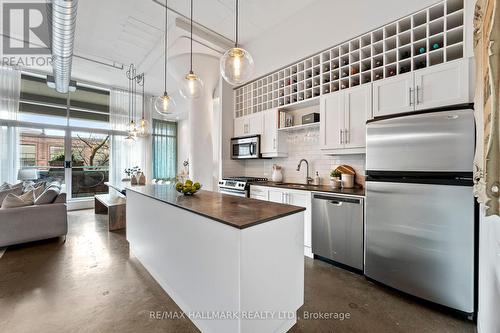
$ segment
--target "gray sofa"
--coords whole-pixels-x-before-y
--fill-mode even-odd
[[[57,237],[62,236],[66,236],[68,228],[67,219],[66,193],[60,193],[52,204],[34,205],[24,207],[0,209],[0,247]]]

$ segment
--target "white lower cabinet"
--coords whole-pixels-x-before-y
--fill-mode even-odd
[[[312,258],[313,256],[311,246],[311,191],[294,190],[272,187],[250,185],[250,197],[255,199],[264,200],[272,202],[293,205],[306,208],[304,215],[304,255]]]

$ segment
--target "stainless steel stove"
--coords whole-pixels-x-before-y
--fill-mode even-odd
[[[243,197],[249,197],[249,192],[250,184],[253,183],[267,181],[267,178],[251,177],[225,177],[220,180],[218,184],[219,184],[219,192],[221,193]]]

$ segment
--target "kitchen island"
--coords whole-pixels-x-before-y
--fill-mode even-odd
[[[127,237],[131,251],[182,310],[202,332],[286,332],[296,323],[296,311],[304,302],[303,212],[304,208],[227,195],[208,191],[200,191],[193,196],[184,196],[177,193],[171,185],[148,185],[141,187],[127,187]],[[151,311],[163,311],[166,309],[151,309]]]

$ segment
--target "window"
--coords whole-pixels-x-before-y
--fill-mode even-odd
[[[49,153],[50,161],[54,160],[59,159],[62,157],[60,156],[64,157],[64,146],[49,146]]]
[[[43,124],[60,125],[66,125],[90,128],[109,129],[109,91],[86,87],[87,86],[77,85],[76,91],[65,94],[58,93],[53,89],[48,87],[45,79],[26,75],[22,75],[21,83],[20,110],[19,120],[24,121]]]
[[[20,147],[20,166],[23,167],[31,167],[36,165],[37,147],[35,144],[21,144]]]
[[[158,179],[174,180],[176,178],[177,160],[177,123],[171,122],[153,119],[153,131],[152,135],[153,143],[153,178]]]

